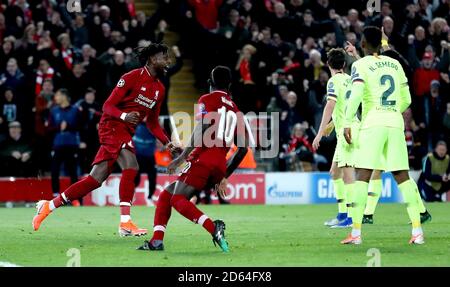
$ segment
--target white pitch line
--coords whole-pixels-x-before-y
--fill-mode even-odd
[[[0,267],[22,267],[13,263],[0,261]]]

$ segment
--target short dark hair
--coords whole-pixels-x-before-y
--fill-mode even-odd
[[[50,78],[45,79],[43,80],[43,84],[47,82],[52,84],[53,85],[54,85],[53,80]]]
[[[141,64],[143,65],[147,64],[149,57],[153,56],[161,52],[164,54],[167,54],[169,49],[168,46],[162,43],[152,43],[146,46],[134,48],[138,59]]]
[[[90,87],[89,86],[86,90],[85,94],[90,93],[96,94],[96,90],[94,88]]]
[[[328,61],[328,65],[332,68],[336,70],[339,70],[345,67],[346,59],[345,51],[341,48],[333,48],[335,49],[331,49],[327,54]]]
[[[365,39],[367,43],[370,47],[375,49],[379,49],[380,45],[381,45],[382,33],[380,28],[373,26],[366,26],[368,27],[364,28],[363,33]]]
[[[68,89],[64,88],[61,88],[57,90],[57,93],[60,93],[67,97],[67,98],[70,102],[70,95]]]
[[[445,141],[441,140],[436,143],[436,147],[442,145],[446,147],[447,149],[447,143]]]
[[[232,76],[231,71],[228,67],[224,66],[216,66],[211,72],[210,79],[210,83],[214,88],[221,89],[229,89],[230,86],[232,81]]]

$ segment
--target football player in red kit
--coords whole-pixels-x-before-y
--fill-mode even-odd
[[[119,188],[120,208],[120,218],[119,235],[124,236],[138,236],[147,234],[147,230],[139,228],[131,221],[130,211],[135,189],[134,180],[138,171],[138,165],[132,139],[137,124],[147,117],[146,124],[155,137],[168,147],[172,152],[177,149],[170,141],[164,130],[160,127],[158,119],[161,105],[165,94],[165,89],[158,77],[163,74],[169,62],[167,45],[159,44],[150,44],[149,46],[138,48],[137,52],[143,67],[129,72],[123,75],[109,97],[103,105],[103,112],[98,129],[101,146],[92,164],[93,168],[88,176],[72,185],[51,201],[42,200],[37,203],[37,213],[32,222],[34,230],[38,230],[43,220],[55,209],[72,201],[83,197],[90,192],[98,188],[105,181],[112,171],[113,165],[116,161],[122,170],[122,174]]]
[[[138,250],[164,250],[163,239],[166,227],[170,217],[172,207],[189,220],[201,225],[212,235],[214,244],[218,244],[224,252],[228,252],[228,244],[224,235],[225,223],[220,220],[213,221],[188,200],[198,191],[208,188],[215,187],[220,196],[224,197],[226,193],[227,179],[237,167],[247,153],[247,131],[244,117],[230,97],[229,90],[231,82],[231,72],[229,68],[222,66],[218,66],[212,70],[209,82],[211,92],[201,97],[198,102],[197,120],[202,120],[195,127],[189,144],[180,155],[169,164],[168,169],[169,173],[173,173],[177,167],[186,161],[186,165],[175,182],[171,183],[159,196],[154,219],[154,233],[152,239],[144,243]],[[234,141],[237,141],[238,151],[227,161],[226,156],[229,149]]]

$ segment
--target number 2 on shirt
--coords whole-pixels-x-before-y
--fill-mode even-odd
[[[381,100],[381,105],[384,106],[392,106],[396,104],[396,101],[394,100],[387,100],[388,97],[394,92],[395,88],[395,83],[393,78],[389,75],[383,75],[380,79],[380,83],[382,86],[386,86],[388,84],[385,82],[389,82],[389,88],[383,92]]]

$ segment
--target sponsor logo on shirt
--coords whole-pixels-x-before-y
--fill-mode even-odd
[[[152,100],[146,97],[141,94],[140,93],[136,99],[135,97],[135,102],[148,108],[151,109],[155,106],[156,102],[155,100]]]

